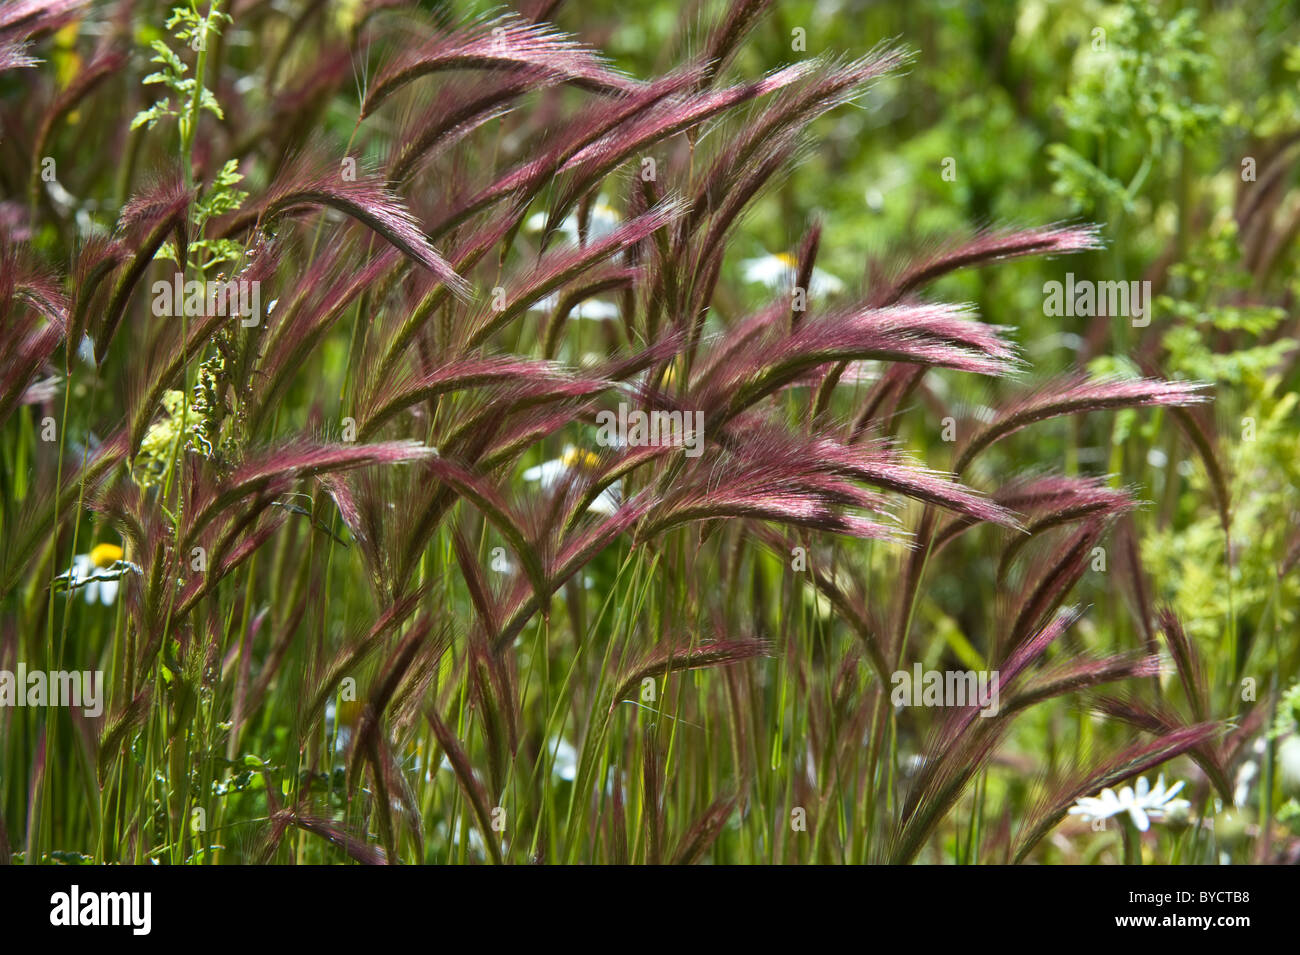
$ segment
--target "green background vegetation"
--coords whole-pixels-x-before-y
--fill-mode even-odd
[[[1209,381],[1214,399],[1206,418],[1227,498],[1168,409],[1131,409],[1046,421],[998,443],[966,478],[985,491],[1026,470],[1102,476],[1146,502],[1105,537],[1104,568],[1085,573],[1067,602],[1087,610],[1054,654],[1139,650],[1145,640],[1122,534],[1136,540],[1147,607],[1169,606],[1201,657],[1210,716],[1240,738],[1229,772],[1253,761],[1243,806],[1229,806],[1187,756],[1161,767],[1168,778],[1187,779],[1192,819],[1155,829],[1142,845],[1146,862],[1294,862],[1300,845],[1299,569],[1286,565],[1300,529],[1300,364],[1296,259],[1300,217],[1300,27],[1291,2],[779,2],[747,40],[728,75],[748,79],[807,55],[856,57],[889,40],[915,51],[909,66],[812,124],[799,162],[755,203],[729,248],[709,330],[722,332],[771,296],[742,277],[743,260],[797,249],[811,222],[823,223],[818,266],[858,292],[946,239],[985,228],[1097,222],[1104,247],[1068,257],[1015,260],[944,276],[924,293],[935,301],[972,302],[985,322],[1008,326],[1028,365],[1019,381],[931,371],[902,411],[896,438],[928,467],[950,469],[954,447],[940,436],[950,410],[962,429],[1011,396],[1066,371]],[[475,695],[474,659],[463,630],[474,612],[447,532],[422,557],[423,605],[447,623],[447,648],[425,676],[490,805],[507,808],[503,851],[489,851],[467,787],[418,709],[386,730],[407,793],[348,776],[340,731],[360,719],[360,705],[337,697],[327,720],[301,735],[302,702],[318,692],[321,667],[373,623],[377,611],[357,548],[340,548],[315,523],[347,536],[327,497],[315,492],[310,520],[289,524],[205,606],[201,625],[221,632],[215,679],[168,634],[144,714],[132,714],[121,753],[103,767],[83,725],[65,713],[0,712],[0,817],[13,861],[343,862],[362,857],[350,839],[412,862],[575,862],[703,860],[724,863],[879,861],[936,715],[906,712],[890,719],[878,774],[864,770],[872,676],[838,608],[771,552],[689,526],[652,548],[609,547],[522,632],[510,665],[519,695],[517,750],[503,754],[492,706]],[[1080,691],[1028,709],[914,856],[922,862],[1001,862],[1034,808],[1076,768],[1139,737]],[[151,40],[167,40],[164,4],[135,3],[132,65],[52,132],[51,149],[82,215],[34,227],[31,246],[64,272],[81,237],[110,227],[147,170],[177,155],[174,121],[126,135],[121,121],[148,107],[158,87],[141,87]],[[996,575],[1006,533],[983,528],[955,540],[932,565],[915,611],[912,658],[936,669],[992,669],[1004,597]],[[193,149],[208,181],[267,107],[260,71],[276,49],[287,77],[306,69],[353,24],[360,3],[337,3],[293,34],[281,18],[252,33],[228,24],[216,94],[225,116],[203,119]],[[74,553],[72,534],[0,604],[0,662],[26,655],[29,668],[95,656],[118,678],[128,610],[49,595],[49,571]],[[659,75],[698,50],[725,3],[573,1],[553,19],[636,77]],[[348,319],[309,357],[277,410],[277,433],[338,434],[355,325]],[[610,704],[610,695],[648,654],[719,629],[767,640],[772,655],[727,667],[660,674],[651,705]],[[119,348],[99,371],[74,372],[60,429],[66,461],[124,416],[132,356]],[[1072,271],[1080,279],[1152,282],[1152,322],[1044,315],[1043,285]],[[832,537],[814,553],[852,576],[869,612],[887,615],[907,553],[897,546]],[[36,491],[42,409],[31,405],[4,425],[6,534]],[[1070,819],[1032,849],[1033,862],[1120,861],[1120,827],[1098,833]],[[25,209],[30,132],[7,128],[0,142],[3,200]],[[93,40],[71,28],[37,43],[46,83],[73,75]],[[354,137],[358,98],[351,78],[317,113],[321,140],[343,145]],[[457,145],[448,167],[470,171],[511,149],[511,120]],[[1165,650],[1162,677],[1132,682],[1134,695],[1188,714],[1192,705]],[[228,731],[244,658],[263,697],[237,738]],[[457,516],[484,566],[504,539],[462,503]],[[274,156],[250,148],[232,189],[262,190],[275,174]],[[599,326],[575,322],[560,357],[576,364],[605,346]],[[421,3],[413,18],[449,24],[493,5]],[[528,452],[533,466],[593,437],[577,425]],[[380,115],[360,148],[377,162],[391,144],[395,114]],[[388,645],[355,670],[362,700],[382,680]],[[84,513],[75,544],[118,539],[104,517]],[[659,152],[675,171],[694,144],[679,136]],[[298,807],[291,837],[273,839],[281,806]],[[27,81],[3,77],[0,99],[11,107]],[[848,419],[861,395],[845,388],[832,411]],[[581,104],[584,94],[564,89],[537,108]],[[99,113],[112,98],[129,107],[110,124]],[[203,807],[207,829],[186,834],[185,819]],[[790,830],[793,808],[806,809],[808,832]],[[603,194],[618,205],[627,174]],[[743,129],[745,107],[719,128]]]

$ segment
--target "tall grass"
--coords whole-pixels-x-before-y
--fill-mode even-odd
[[[558,3],[464,17],[394,4],[298,5],[196,3],[169,24],[163,4],[27,1],[0,11],[0,66],[20,98],[5,98],[6,150],[22,157],[0,234],[0,437],[5,463],[0,558],[0,665],[105,671],[105,713],[38,707],[0,709],[0,856],[31,862],[669,863],[1083,860],[1102,837],[1065,819],[1073,800],[1168,763],[1192,781],[1193,825],[1148,834],[1159,857],[1201,862],[1219,851],[1200,823],[1224,799],[1247,737],[1175,616],[1143,598],[1121,606],[1122,575],[1141,590],[1140,542],[1118,534],[1140,501],[1122,474],[1083,473],[1037,455],[1033,433],[1072,418],[1076,441],[1124,408],[1181,414],[1211,469],[1222,465],[1190,410],[1213,396],[1196,381],[1038,374],[1018,348],[1014,316],[936,300],[931,287],[956,271],[1099,248],[1097,229],[1077,224],[983,230],[843,285],[819,284],[822,223],[807,221],[765,301],[751,302],[737,280],[737,238],[793,165],[818,151],[819,117],[871,103],[876,81],[907,82],[908,51],[889,44],[742,73],[735,55],[772,3],[733,0],[670,72],[635,78],[548,21]],[[894,674],[917,665],[999,671],[999,711],[894,706]],[[209,308],[158,315],[155,282],[256,282],[262,307],[255,324]],[[599,443],[598,415],[624,407],[677,418],[676,441]],[[123,550],[98,576],[121,586],[115,603],[89,603],[73,559],[105,541]],[[31,62],[71,23],[81,66],[69,83]],[[142,29],[186,68],[146,88]],[[968,415],[969,379],[1006,379],[991,407]],[[951,430],[935,460],[921,460],[915,436]],[[131,126],[161,88],[171,105]]]

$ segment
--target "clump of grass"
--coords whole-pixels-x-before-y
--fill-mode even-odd
[[[31,202],[0,228],[0,424],[6,463],[0,577],[3,661],[106,671],[110,686],[104,718],[17,708],[1,711],[0,829],[29,863],[74,849],[100,862],[490,862],[907,861],[928,858],[1028,858],[1077,797],[1188,753],[1204,770],[1199,799],[1224,782],[1232,759],[1187,638],[1169,614],[1159,616],[1188,702],[1187,713],[1150,698],[1158,648],[1070,636],[1089,616],[1071,604],[1091,561],[1136,498],[1100,475],[1058,474],[1024,442],[1015,456],[988,453],[1048,420],[1140,408],[1185,408],[1209,398],[1196,382],[1075,376],[1047,381],[965,429],[943,470],[907,454],[900,428],[937,428],[947,415],[909,402],[927,376],[1034,377],[1003,317],[932,299],[931,285],[953,272],[1018,257],[1097,249],[1098,231],[1083,224],[992,231],[958,239],[862,283],[815,295],[823,228],[808,222],[786,278],[752,310],[728,292],[745,219],[793,164],[817,149],[814,121],[900,73],[910,55],[893,45],[739,76],[734,56],[770,3],[735,0],[688,61],[660,77],[632,78],[558,27],[511,13],[439,24],[390,4],[359,5],[345,30],[310,5],[290,35],[267,4],[239,8],[240,45],[228,41],[222,4],[193,4],[172,17],[175,115],[156,109],[132,129],[145,55],[102,9],[34,0],[0,15],[0,63],[25,93],[5,110],[32,131]],[[890,702],[893,673],[958,657],[1000,674],[1003,703],[995,716],[899,709]],[[1098,750],[1011,769],[998,761],[1029,713],[1078,720],[1091,700]],[[260,314],[158,314],[150,290],[179,272],[185,281],[257,283]],[[697,455],[681,440],[595,444],[596,413],[622,404],[701,422]],[[54,585],[75,557],[99,541],[121,541],[120,600],[104,609]],[[103,46],[63,91],[29,55],[73,16],[93,19]],[[951,581],[974,561],[982,568],[956,627],[941,609]],[[77,157],[77,141],[105,143],[118,175]],[[66,192],[111,214],[87,233]],[[1018,824],[982,842],[985,820],[1008,813]],[[46,149],[58,160],[60,192],[38,174]],[[997,780],[1048,775],[1035,795]],[[144,2],[133,13],[158,27],[166,11]],[[84,106],[76,135],[56,119]],[[1115,683],[1132,697],[1095,695]]]

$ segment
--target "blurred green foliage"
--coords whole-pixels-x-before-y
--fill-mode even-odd
[[[1260,701],[1286,700],[1261,725],[1278,727],[1267,746],[1285,747],[1296,739],[1300,570],[1278,573],[1300,526],[1300,369],[1295,262],[1300,221],[1300,21],[1291,0],[1173,2],[1073,0],[796,0],[778,3],[742,48],[729,73],[748,79],[805,56],[855,56],[892,39],[915,51],[910,70],[878,82],[867,97],[816,122],[800,162],[757,206],[731,250],[718,300],[721,321],[735,320],[768,296],[743,278],[743,260],[795,250],[812,221],[824,224],[818,266],[857,292],[868,291],[879,272],[953,237],[991,226],[1097,222],[1106,248],[1058,261],[1027,259],[945,277],[928,292],[945,301],[972,301],[986,321],[1011,327],[1038,379],[1082,366],[1101,374],[1157,374],[1213,382],[1212,452],[1226,475],[1230,502],[1226,526],[1202,455],[1165,414],[1124,413],[1042,424],[1003,443],[984,463],[989,473],[1011,473],[1022,459],[1070,473],[1111,474],[1150,503],[1134,518],[1152,601],[1171,605],[1205,659],[1216,715],[1239,721],[1251,710],[1240,681],[1254,680]],[[637,77],[659,75],[694,51],[726,0],[585,0],[561,5],[554,19]],[[919,613],[931,635],[926,666],[984,667],[984,639],[968,610],[993,591],[989,555],[967,540],[969,573],[939,577]],[[259,729],[260,755],[228,753],[219,792],[240,820],[262,812],[270,768],[282,773],[283,794],[313,791],[334,809],[345,803],[342,767],[296,777],[289,731],[268,714]],[[1125,317],[1055,317],[1044,314],[1044,284],[1067,273],[1098,281],[1150,281],[1155,295],[1151,325],[1136,328]],[[1077,629],[1085,647],[1138,646],[1141,641],[1113,576],[1085,576],[1074,599],[1098,608]],[[621,618],[637,616],[641,567],[627,577],[613,553],[590,566],[591,591],[609,595],[614,610],[596,637],[612,639]],[[1075,731],[1082,749],[1094,731],[1087,718],[1035,711],[1016,730],[1007,751],[1054,755],[1062,729]],[[928,376],[925,388],[978,413],[1025,385],[942,373]],[[120,205],[115,172],[90,162],[69,173],[69,187],[99,208],[84,231],[107,230]],[[245,176],[230,165],[210,170],[214,190],[196,212],[196,225],[240,205],[242,179],[265,183],[272,173],[253,160]],[[911,415],[899,438],[935,468],[952,463],[936,419]],[[285,49],[305,61],[354,25],[361,2],[332,3],[320,36]],[[783,570],[774,562],[753,581],[755,616],[776,631],[784,611],[770,586]],[[519,652],[521,672],[541,671],[546,692],[571,693],[564,672],[549,673],[542,632]],[[358,123],[353,99],[338,96],[327,109],[328,137],[347,143]],[[431,833],[431,855],[465,857],[474,831],[462,812],[459,838],[441,828]],[[428,1],[419,5],[444,23],[498,8],[493,2]],[[810,586],[802,608],[819,654],[831,645],[820,624],[833,616]],[[991,776],[979,799],[1027,799],[1029,780]],[[1257,809],[1300,834],[1300,808],[1272,806],[1272,789],[1259,789]],[[766,851],[731,824],[718,842],[722,858]],[[140,47],[167,50],[161,24],[142,20],[134,31]],[[197,247],[212,267],[238,257],[232,246],[205,239]],[[227,62],[254,75],[235,20]],[[548,836],[561,825],[572,778],[557,784]],[[360,589],[341,560],[330,572],[344,600]],[[233,831],[223,836],[234,856],[253,855],[253,835]],[[325,366],[346,368],[347,342],[323,346]],[[288,402],[306,422],[320,396],[303,393]],[[256,84],[242,91],[250,115],[260,106]],[[178,69],[167,84],[179,97],[188,90]],[[897,569],[882,559],[867,570],[885,578]],[[158,755],[132,749],[139,766],[154,766]],[[415,744],[403,759],[415,767],[427,754]],[[960,831],[947,834],[953,858],[962,854]],[[36,246],[57,247],[54,233],[36,236]],[[1164,690],[1178,700],[1177,679],[1166,675]],[[300,857],[327,856],[303,842]],[[227,88],[213,100],[229,110]]]

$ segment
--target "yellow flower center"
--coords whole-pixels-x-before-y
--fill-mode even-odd
[[[364,713],[365,701],[344,701],[339,704],[338,713],[338,722],[340,726],[355,727]]]
[[[592,469],[598,466],[600,460],[597,455],[587,450],[574,447],[570,447],[565,450],[561,460],[562,465],[567,469],[577,467],[588,469]]]
[[[797,259],[791,254],[786,252],[775,253],[775,257],[784,265],[790,268],[794,268],[797,267],[798,263]]]
[[[92,563],[98,568],[109,568],[123,557],[123,549],[119,546],[108,543],[101,543],[92,549],[89,556]]]

